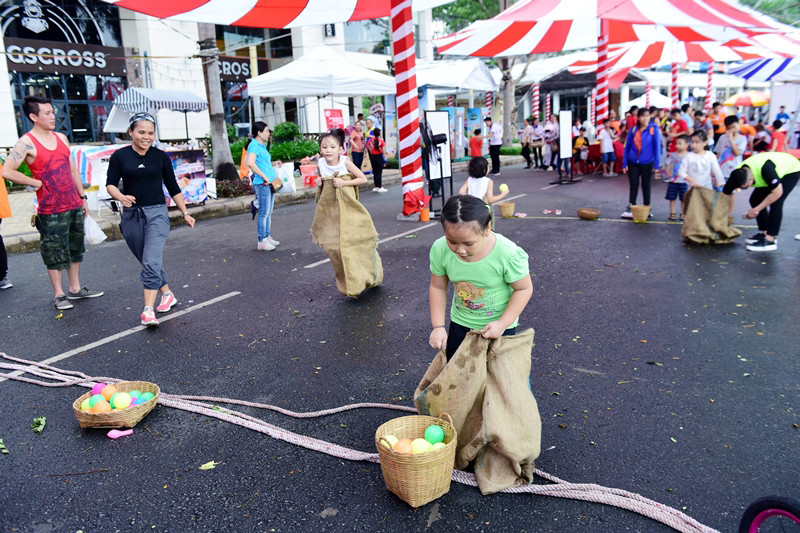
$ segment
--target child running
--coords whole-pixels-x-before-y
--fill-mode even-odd
[[[320,137],[320,158],[318,164],[319,172],[319,176],[316,181],[317,186],[322,184],[322,178],[332,176],[337,172],[342,175],[347,174],[351,174],[355,179],[347,181],[337,177],[333,178],[333,183],[334,187],[352,186],[356,187],[367,182],[367,178],[360,169],[356,167],[348,157],[341,152],[344,144],[344,131],[337,129],[325,134]]]
[[[429,338],[429,345],[436,350],[446,349],[446,358],[450,360],[470,330],[478,330],[484,338],[497,339],[504,335],[514,335],[522,312],[530,299],[533,290],[528,265],[528,254],[509,239],[491,230],[492,214],[482,200],[470,195],[457,195],[448,199],[440,214],[445,235],[433,243],[430,253],[431,280],[429,290],[432,331]],[[454,285],[454,294],[451,307],[449,329],[445,325],[445,314],[447,306],[447,290],[450,280]]]
[[[688,187],[687,182],[679,176],[679,170],[683,161],[688,153],[688,148],[690,141],[690,137],[686,135],[680,135],[674,140],[676,150],[673,154],[672,167],[672,174],[669,178],[666,195],[665,197],[669,202],[670,213],[669,220],[676,220],[675,201],[679,198],[681,205],[681,209],[680,220],[684,220],[685,210],[684,198]]]
[[[460,188],[458,194],[463,195],[467,194],[475,197],[481,199],[484,203],[491,204],[495,203],[509,194],[508,190],[503,191],[498,195],[494,195],[493,184],[493,180],[487,177],[489,168],[487,160],[482,156],[472,158],[469,163],[468,168],[469,177]]]
[[[691,134],[691,152],[686,155],[678,171],[678,177],[685,180],[692,187],[703,187],[711,189],[724,185],[725,180],[716,157],[712,152],[706,150],[705,146],[706,140],[706,133],[700,129]]]

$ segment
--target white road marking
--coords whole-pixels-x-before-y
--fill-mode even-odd
[[[433,222],[386,238],[376,241],[380,244],[393,240],[401,238],[405,236],[434,226],[438,226],[440,222]],[[330,259],[325,259],[304,266],[303,268],[308,269],[314,268],[323,264],[330,262]],[[504,199],[504,201],[510,201],[527,195],[527,193],[523,193],[509,198]]]
[[[142,330],[146,329],[146,326],[140,325],[128,330],[126,330],[74,349],[52,357],[40,362],[49,365],[114,341]],[[182,316],[193,311],[206,307],[240,294],[237,290],[187,308],[160,318],[158,322],[162,323]],[[9,374],[16,376],[26,373],[21,371],[16,371]],[[0,382],[8,380],[6,378],[0,378]]]
[[[540,190],[547,190],[558,186],[561,184],[555,183],[557,184],[552,184],[544,187]]]

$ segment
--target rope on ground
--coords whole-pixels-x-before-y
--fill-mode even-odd
[[[204,415],[260,432],[273,438],[343,459],[379,463],[379,454],[364,452],[289,431],[244,413],[218,407],[218,403],[238,405],[269,410],[296,418],[313,418],[361,408],[380,408],[417,413],[413,407],[381,403],[358,403],[320,411],[301,413],[266,404],[225,398],[161,393],[159,403],[169,407]],[[622,508],[645,516],[683,533],[720,533],[698,522],[682,512],[639,495],[619,489],[603,487],[595,484],[571,483],[537,469],[536,475],[551,482],[551,484],[528,484],[510,488],[502,491],[508,493],[525,493],[594,502]],[[80,372],[61,369],[40,363],[12,357],[0,351],[0,356],[15,363],[0,362],[0,369],[13,370],[17,373],[0,373],[0,377],[47,387],[82,386],[90,389],[95,383],[115,383],[123,380],[107,377],[92,377]],[[477,486],[474,474],[454,469],[452,480],[468,486]],[[17,375],[19,371],[52,381],[49,382]]]

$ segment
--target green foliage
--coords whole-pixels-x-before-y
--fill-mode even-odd
[[[237,140],[238,138],[237,134],[236,129],[233,125],[229,124],[226,124],[226,130],[229,141],[230,142]]]
[[[795,0],[742,0],[742,3],[759,11],[765,14],[775,18],[784,23],[797,26],[800,21],[800,4]]]
[[[292,122],[284,122],[276,125],[274,131],[272,132],[273,136],[273,141],[276,143],[281,143],[295,140],[300,137],[300,130],[298,125]]]
[[[242,153],[249,143],[249,139],[245,138],[241,138],[230,144],[231,153],[234,161],[234,165],[238,166],[241,162]]]
[[[232,180],[226,180],[222,181],[218,180],[216,185],[217,189],[217,194],[219,198],[234,198],[254,194],[253,188],[247,180],[237,179]]]
[[[24,160],[17,169],[17,170],[22,173],[27,177],[34,178],[26,162]],[[15,186],[15,184],[6,180],[6,186]],[[4,163],[5,161],[4,159],[0,159],[0,163]]]
[[[521,142],[521,139],[517,138],[513,138],[515,139],[512,139],[512,144],[516,144]]]
[[[399,169],[400,167],[400,163],[398,158],[387,158],[386,165],[385,163],[385,168],[390,169]]]
[[[317,154],[319,149],[317,141],[304,141],[290,141],[273,144],[270,149],[270,155],[274,161],[290,161],[299,160],[303,158]]]
[[[519,145],[515,146],[510,146],[508,147],[504,146],[500,148],[500,155],[521,155],[522,147]]]
[[[488,19],[497,15],[500,11],[500,4],[499,0],[455,0],[455,1],[433,9],[433,18],[444,23],[447,31],[451,33],[462,29],[476,20],[483,19]]]

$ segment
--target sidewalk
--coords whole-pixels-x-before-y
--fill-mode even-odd
[[[13,216],[9,219],[4,219],[0,225],[0,233],[3,237],[7,253],[19,253],[39,250],[39,232],[31,226],[31,218],[33,214],[33,199],[35,192],[10,192],[9,197]],[[246,213],[250,211],[250,202],[254,199],[254,195],[235,198],[208,199],[204,205],[190,206],[188,211],[196,220],[202,220]],[[94,209],[90,214],[98,223],[110,240],[123,239],[119,226],[120,215],[104,208],[100,217]],[[302,186],[302,179],[297,178],[297,192],[292,194],[278,194],[275,199],[275,204],[283,204],[301,202],[315,197],[315,188]],[[384,171],[383,185],[392,185],[401,183],[401,170],[389,169]],[[525,160],[520,156],[501,156],[501,166],[521,164]],[[177,209],[171,209],[169,213],[172,226],[183,224],[183,219]],[[467,162],[459,162],[452,165],[453,172],[466,171]],[[374,186],[370,178],[367,184],[360,186],[361,191],[371,190]],[[454,183],[454,187],[461,185]]]

